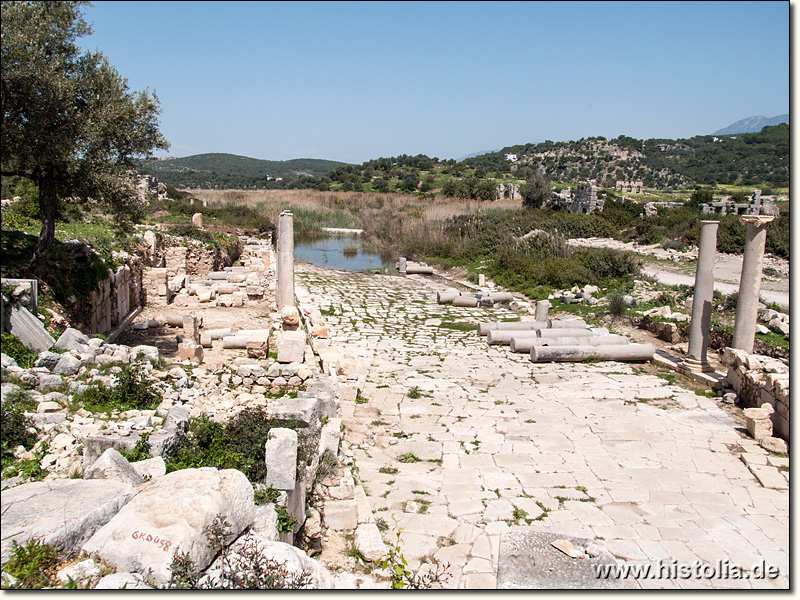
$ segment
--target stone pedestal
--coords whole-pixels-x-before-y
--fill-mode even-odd
[[[539,322],[547,321],[549,308],[552,306],[549,300],[541,300],[536,302],[535,316],[535,320]]]
[[[277,307],[279,311],[286,306],[294,306],[295,302],[294,291],[294,262],[293,253],[294,249],[293,236],[293,214],[287,210],[279,214],[278,225],[277,254],[277,282],[276,295]]]
[[[748,353],[752,353],[755,339],[758,309],[766,236],[766,225],[773,220],[775,216],[755,215],[745,215],[739,219],[747,228],[743,260],[732,345],[732,348],[743,350]]]
[[[689,345],[687,357],[679,366],[678,370],[682,372],[713,371],[713,367],[707,362],[707,351],[708,347],[711,315],[713,310],[713,291],[717,233],[719,221],[701,221],[701,227],[692,310]]]

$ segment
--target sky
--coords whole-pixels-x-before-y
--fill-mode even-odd
[[[270,160],[318,158],[359,164],[378,157],[422,154],[447,160],[524,143],[575,140],[591,136],[677,139],[711,133],[754,114],[771,117],[790,112],[790,2],[154,2],[96,1],[82,11],[94,34],[78,39],[81,48],[101,51],[127,80],[131,90],[155,92],[161,105],[160,129],[170,143],[169,157],[219,152]]]

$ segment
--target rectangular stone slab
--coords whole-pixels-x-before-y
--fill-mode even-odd
[[[500,542],[497,589],[638,589],[638,585],[632,580],[597,578],[593,569],[601,565],[612,565],[617,563],[611,554],[603,553],[596,557],[572,558],[552,546],[552,542],[561,539],[569,540],[574,546],[584,548],[594,543],[603,543],[591,540],[551,533],[513,531],[503,534]]]

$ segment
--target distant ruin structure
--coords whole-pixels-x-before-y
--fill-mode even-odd
[[[509,185],[499,184],[496,190],[496,200],[506,199],[517,200],[522,200],[522,196],[520,192],[520,184],[507,184]]]
[[[590,214],[603,211],[605,201],[597,197],[597,186],[587,182],[582,182],[577,185],[575,193],[573,196],[570,186],[559,193],[555,190],[551,190],[550,198],[544,207],[558,210],[562,209],[572,213],[579,213]]]
[[[615,188],[617,192],[629,193],[633,193],[640,194],[644,192],[644,183],[640,180],[638,181],[617,181]]]
[[[738,215],[743,216],[748,215],[759,216],[757,215],[774,216],[779,216],[779,209],[771,197],[765,196],[762,197],[760,189],[756,189],[747,203],[738,203],[732,200],[725,200],[714,202],[700,204],[701,213],[706,214],[714,213],[724,215]]]

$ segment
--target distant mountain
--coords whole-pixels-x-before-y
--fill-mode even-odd
[[[756,133],[761,131],[763,127],[785,123],[789,124],[789,114],[783,114],[769,119],[759,115],[743,119],[713,133],[712,135],[725,135],[745,133]]]
[[[142,162],[139,168],[141,172],[149,173],[164,183],[179,188],[195,187],[200,188],[250,188],[273,187],[277,179],[296,179],[302,176],[319,177],[346,163],[317,159],[294,159],[286,161],[271,161],[221,153],[209,153],[180,158],[169,158]]]
[[[455,162],[460,162],[467,159],[476,157],[485,154],[494,153],[499,151],[501,149],[492,149],[494,150],[489,150],[477,152],[458,158]]]

